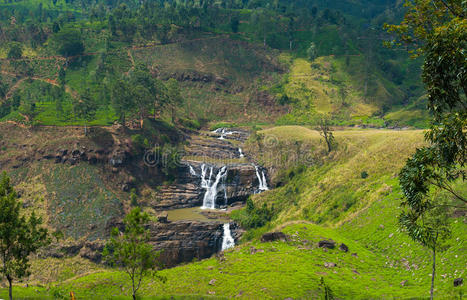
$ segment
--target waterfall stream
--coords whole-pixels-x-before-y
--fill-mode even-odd
[[[256,174],[257,177],[259,182],[259,189],[260,191],[264,191],[269,190],[267,183],[267,181],[266,176],[264,171],[261,171],[261,174],[260,174],[258,166],[255,166]]]
[[[239,157],[242,158],[244,157],[244,155],[241,148],[238,148],[239,153]]]
[[[214,181],[212,180],[213,170],[213,166],[210,167],[210,172],[209,177],[210,178],[206,179],[207,171],[207,166],[203,164],[201,168],[202,169],[201,178],[201,187],[207,190],[204,195],[202,209],[215,209],[216,205],[216,201],[217,195],[220,189],[218,187],[221,182],[221,187],[224,191],[224,197],[227,203],[227,198],[226,189],[223,181],[227,174],[227,167],[225,166],[219,169],[219,170]]]
[[[222,246],[221,250],[223,251],[233,247],[235,246],[235,242],[231,234],[230,228],[230,224],[229,223],[225,223],[223,226],[223,237]]]

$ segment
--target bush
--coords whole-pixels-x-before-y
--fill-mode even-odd
[[[231,216],[234,220],[238,222],[243,228],[249,229],[262,227],[272,220],[273,216],[273,209],[267,207],[265,202],[262,207],[256,207],[250,197],[246,203],[246,208],[239,211],[235,211]]]
[[[369,175],[366,171],[362,171],[361,173],[361,177],[362,179],[366,179]]]
[[[179,121],[182,126],[192,129],[197,130],[199,130],[201,127],[200,123],[196,120],[195,120],[180,118],[180,120]]]

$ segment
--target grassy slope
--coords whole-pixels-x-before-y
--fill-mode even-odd
[[[396,222],[401,194],[396,175],[407,156],[418,146],[423,145],[423,133],[419,131],[354,130],[334,132],[340,145],[333,157],[316,167],[310,167],[293,178],[283,187],[255,196],[253,201],[273,203],[279,211],[278,219],[268,227],[261,230],[282,230],[293,238],[288,242],[261,243],[256,239],[247,241],[225,254],[225,261],[213,258],[163,271],[159,273],[167,278],[165,284],[148,277],[145,281],[141,291],[142,295],[184,295],[188,294],[233,297],[240,295],[246,298],[315,298],[322,294],[318,281],[323,277],[336,296],[342,298],[389,298],[428,297],[430,277],[430,254],[398,230]],[[452,279],[465,276],[467,262],[465,237],[467,230],[464,217],[454,220],[451,248],[440,255],[436,283],[436,296],[449,299],[458,295],[459,289],[452,289]],[[128,295],[129,285],[124,273],[96,268],[96,273],[71,278],[54,286],[52,292],[66,294],[72,289],[81,298],[102,298],[114,295]],[[267,129],[262,132],[282,142],[299,140],[314,145],[314,151],[321,152],[324,147],[317,132],[304,127],[286,126]],[[325,238],[346,244],[350,249],[347,254],[337,249],[326,252],[316,246],[317,241]],[[326,261],[338,264],[336,268],[325,268]],[[363,180],[360,175],[362,170],[368,171],[369,177]],[[253,254],[252,248],[264,250]],[[212,286],[208,283],[213,279],[217,280]],[[20,289],[26,294],[28,289]]]

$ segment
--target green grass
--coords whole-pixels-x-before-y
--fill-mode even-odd
[[[319,283],[322,276],[337,298],[354,299],[421,298],[428,297],[429,278],[424,269],[408,270],[402,265],[390,265],[384,256],[349,237],[347,233],[302,221],[296,221],[277,228],[290,236],[290,240],[286,242],[263,243],[256,241],[246,243],[225,253],[224,261],[213,258],[158,272],[167,280],[163,282],[149,277],[144,279],[140,294],[145,298],[157,295],[197,295],[205,297],[209,295],[229,298],[239,296],[243,298],[282,299],[287,297],[298,298],[317,298],[323,294]],[[70,291],[74,291],[78,299],[108,299],[113,297],[127,299],[130,292],[130,285],[126,274],[116,271],[102,270],[91,274],[75,277],[53,286],[51,290],[58,294],[66,295]],[[453,289],[451,280],[442,280],[438,277],[436,295],[444,299],[455,297],[460,289]],[[344,242],[349,248],[349,252],[344,252],[336,248],[326,251],[317,247],[317,242],[323,239],[332,239],[339,245]],[[324,265],[331,262],[338,266],[329,268]],[[405,286],[400,286],[403,280],[409,280]],[[208,284],[214,279],[214,284]]]

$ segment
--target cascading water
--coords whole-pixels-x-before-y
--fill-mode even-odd
[[[237,132],[235,131],[229,131],[225,129],[227,128],[219,128],[211,132],[218,134],[220,134],[220,137],[217,138],[220,140],[224,140],[226,135],[231,135]]]
[[[244,157],[244,155],[241,148],[238,148],[239,153],[239,157],[242,158]]]
[[[235,242],[231,234],[230,228],[230,224],[229,223],[225,223],[223,226],[223,237],[222,246],[221,250],[223,251],[233,247],[235,246]]]
[[[256,174],[257,177],[259,182],[259,192],[269,190],[267,183],[267,182],[264,170],[263,172],[262,170],[260,175],[258,166],[255,166]]]
[[[204,195],[202,209],[215,209],[215,205],[216,205],[215,201],[219,190],[218,187],[219,183],[225,179],[227,172],[227,168],[224,166],[220,168],[213,183],[211,179],[213,172],[213,167],[210,167],[210,175],[208,180],[205,179],[206,175],[206,166],[202,164],[202,177],[201,186],[207,190]],[[226,188],[223,182],[222,182],[221,187],[224,191],[224,196],[227,202]]]
[[[192,166],[190,164],[189,168],[190,174],[194,176],[197,176],[196,172]]]

